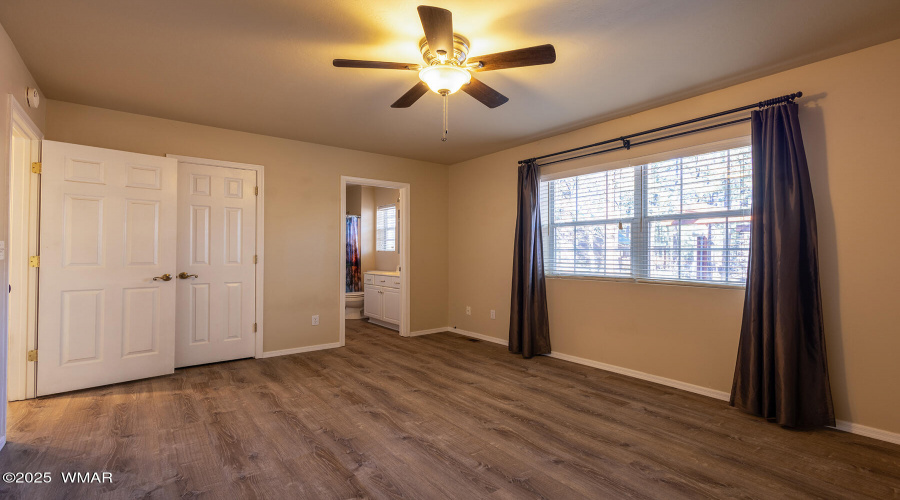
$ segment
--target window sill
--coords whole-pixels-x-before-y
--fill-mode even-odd
[[[744,290],[746,285],[736,284],[713,283],[670,280],[654,280],[627,278],[601,277],[578,275],[545,275],[546,279],[551,279],[581,281],[618,282],[638,284],[658,285],[684,287],[701,288],[712,288],[734,290]]]

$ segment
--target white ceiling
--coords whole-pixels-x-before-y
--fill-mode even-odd
[[[416,73],[403,71],[333,68],[332,58],[365,59],[420,63],[417,44],[422,35],[414,1],[192,0],[2,0],[0,20],[47,98],[268,135],[442,163],[453,163],[900,37],[900,0],[466,0],[431,3],[452,10],[455,30],[471,39],[473,56],[546,43],[554,43],[559,58],[555,64],[480,73],[479,79],[511,98],[508,103],[492,111],[462,92],[450,97],[450,139],[441,143],[441,101],[431,92],[409,109],[391,109],[389,105],[418,81]]]

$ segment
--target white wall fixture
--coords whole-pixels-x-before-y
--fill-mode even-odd
[[[29,106],[34,109],[38,108],[40,104],[40,95],[38,90],[34,88],[29,87],[26,91],[26,99]]]

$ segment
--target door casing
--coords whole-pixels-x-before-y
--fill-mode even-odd
[[[338,255],[345,255],[346,249],[346,232],[345,227],[346,205],[346,190],[348,184],[396,189],[400,191],[400,268],[401,287],[400,298],[401,309],[400,320],[400,335],[406,337],[410,336],[410,224],[411,217],[410,204],[410,184],[390,181],[346,176],[340,176],[340,211],[339,215],[340,239],[340,246]],[[345,315],[346,293],[346,259],[341,258],[339,264],[339,289],[340,293],[339,308],[339,346],[345,346]]]
[[[37,293],[38,269],[29,267],[28,255],[38,255],[40,176],[31,172],[31,162],[40,162],[40,147],[43,135],[13,95],[9,94],[9,165],[9,227],[6,262],[11,289],[28,291],[14,298],[9,295],[6,323],[8,330],[8,350],[2,357],[2,368],[7,374],[7,392],[3,402],[27,399],[35,397],[36,379],[36,362],[27,360],[27,352],[37,348]],[[28,160],[14,157],[13,143],[15,138],[30,141],[30,152]]]

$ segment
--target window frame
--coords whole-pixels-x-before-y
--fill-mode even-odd
[[[384,205],[376,206],[375,217],[375,233],[376,237],[375,252],[395,252],[399,251],[397,234],[398,224],[398,209],[397,204],[386,204]],[[388,208],[392,209],[394,221],[393,228],[393,249],[387,249],[387,228],[385,227],[378,229],[379,213],[381,211]],[[379,230],[382,234],[382,240],[385,244],[383,249],[379,248],[378,241]]]
[[[593,165],[576,169],[553,172],[541,175],[540,183],[597,173],[634,167],[634,217],[586,221],[575,221],[552,224],[550,219],[554,208],[553,189],[546,189],[548,214],[541,214],[541,224],[542,238],[549,243],[544,246],[555,256],[553,229],[557,227],[575,227],[587,225],[614,224],[631,224],[631,262],[632,276],[600,276],[574,273],[557,274],[545,273],[548,279],[624,282],[644,284],[734,289],[745,289],[746,283],[715,282],[679,279],[652,278],[648,277],[650,251],[648,237],[651,222],[659,220],[680,220],[697,218],[697,213],[666,214],[646,216],[649,201],[645,193],[647,182],[648,169],[640,168],[645,165],[738,148],[751,146],[751,136],[742,136],[736,138],[708,143],[622,160]],[[736,216],[737,209],[702,213],[704,218]],[[544,209],[544,202],[539,198],[539,206]],[[726,222],[726,240],[730,237]],[[726,196],[730,196],[730,190],[726,190]],[[726,256],[728,250],[726,242]]]

